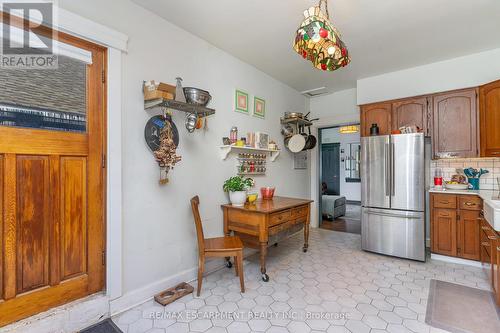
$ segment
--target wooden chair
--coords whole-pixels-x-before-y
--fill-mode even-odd
[[[204,236],[202,223],[199,212],[199,197],[197,195],[191,199],[191,205],[196,227],[199,253],[198,283],[197,296],[200,296],[205,261],[205,257],[233,257],[235,264],[235,270],[237,277],[239,274],[241,292],[244,293],[243,254],[243,244],[239,237],[235,236],[230,236],[204,239]]]

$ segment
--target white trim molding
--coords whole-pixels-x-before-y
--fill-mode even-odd
[[[482,266],[481,262],[465,259],[454,257],[450,257],[448,256],[431,253],[431,258],[432,260],[436,260],[457,264],[467,265],[470,266],[477,267],[481,268]]]

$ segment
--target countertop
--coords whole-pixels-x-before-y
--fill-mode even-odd
[[[442,188],[436,188],[432,187],[428,190],[430,194],[431,193],[439,193],[469,195],[475,195],[479,196],[484,200],[495,200],[494,198],[498,196],[499,191],[487,190],[454,190]],[[500,199],[497,198],[496,201],[499,201]]]

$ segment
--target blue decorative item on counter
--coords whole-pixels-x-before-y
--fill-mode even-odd
[[[464,169],[464,174],[468,177],[468,181],[470,185],[472,190],[479,190],[480,188],[480,184],[479,180],[482,175],[488,173],[489,173],[489,171],[481,168],[482,169],[478,170],[474,168],[468,168]]]

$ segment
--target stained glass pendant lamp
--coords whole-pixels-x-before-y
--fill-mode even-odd
[[[347,66],[350,62],[350,58],[346,46],[340,37],[340,34],[332,24],[329,16],[327,0],[320,0],[317,6],[311,7],[304,12],[305,19],[297,30],[294,45],[294,50],[305,59],[311,61],[314,67],[326,71],[332,71]],[[323,6],[325,11],[321,10]]]

